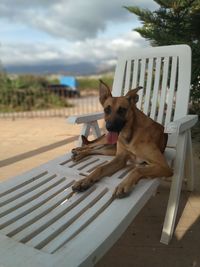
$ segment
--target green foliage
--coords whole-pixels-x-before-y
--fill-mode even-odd
[[[112,88],[113,78],[113,76],[112,76],[104,75],[106,76],[99,77],[99,78],[95,76],[87,77],[81,77],[77,79],[78,81],[78,87],[80,91],[85,90],[98,90],[99,86],[99,79],[101,79],[106,83]]]
[[[192,84],[191,99],[196,107],[200,115],[200,26],[200,0],[154,0],[160,7],[156,10],[152,12],[150,10],[144,9],[134,6],[129,7],[125,7],[131,12],[138,16],[139,20],[142,22],[143,26],[135,29],[141,36],[150,41],[153,46],[157,46],[177,44],[187,44],[191,47],[192,51],[192,78],[191,80]]]
[[[48,81],[44,77],[40,77],[31,75],[21,75],[14,79],[10,79],[4,71],[0,71],[0,112],[21,111],[29,111],[39,109],[46,109],[56,107],[67,107],[68,104],[65,98],[56,95],[48,90]]]

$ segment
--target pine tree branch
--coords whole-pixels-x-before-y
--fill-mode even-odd
[[[144,21],[148,23],[153,23],[155,20],[153,13],[150,10],[146,9],[141,9],[135,6],[124,6],[124,8],[126,8],[129,12],[133,13],[139,17],[139,20],[143,22]]]
[[[154,2],[155,2],[162,7],[167,8],[171,8],[172,6],[172,2],[173,2],[175,1],[167,0],[154,0]]]

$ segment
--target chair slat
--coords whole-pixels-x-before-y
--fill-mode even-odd
[[[15,191],[22,188],[22,187],[26,186],[31,183],[38,179],[39,179],[45,176],[45,175],[49,173],[46,171],[41,171],[39,168],[38,170],[34,172],[32,171],[30,174],[29,178],[28,180],[26,175],[22,175],[21,179],[11,179],[11,181],[8,181],[9,186],[8,188],[10,189],[6,189],[5,182],[2,186],[0,195],[0,199],[2,202],[3,197],[10,194],[10,193],[15,194]]]
[[[50,190],[40,196],[36,199],[27,204],[22,207],[15,210],[11,212],[7,215],[0,219],[0,226],[1,232],[2,232],[11,236],[15,234],[15,232],[20,231],[20,228],[23,229],[44,215],[49,212],[62,202],[69,197],[69,192],[70,188],[68,188],[72,185],[72,181],[70,183],[66,180],[54,187]]]
[[[151,91],[152,87],[152,83],[153,69],[153,63],[154,59],[152,58],[150,58],[148,64],[147,80],[146,89],[145,95],[144,104],[143,112],[148,115],[150,100]]]
[[[171,120],[172,111],[174,99],[174,95],[176,87],[177,75],[177,61],[178,61],[177,57],[173,56],[172,59],[171,73],[170,78],[171,76],[170,83],[170,84],[168,92],[167,106],[167,110],[165,122],[165,127]]]
[[[0,198],[0,207],[4,206],[6,204],[16,200],[17,199],[22,196],[25,195],[30,192],[37,188],[46,183],[55,177],[51,175],[50,176],[47,172],[45,175],[41,175],[38,179],[38,176],[37,179],[33,178],[34,179],[29,179],[30,182],[25,185],[22,186],[17,188],[16,190],[9,194],[7,194],[4,196]]]
[[[25,205],[35,199],[36,199],[43,194],[60,183],[61,183],[67,178],[61,177],[63,178],[59,178],[55,175],[52,175],[53,179],[52,179],[45,184],[34,190],[30,192],[25,195],[20,197],[14,201],[11,202],[1,207],[0,217],[4,216],[17,209]]]
[[[27,242],[38,235],[39,234],[49,226],[54,223],[66,214],[75,208],[83,202],[84,203],[90,199],[91,197],[87,198],[93,193],[94,194],[96,187],[93,187],[83,194],[79,194],[73,195],[70,199],[70,201],[64,201],[64,203],[56,207],[49,213],[45,214],[45,216],[38,217],[38,218],[35,222],[35,220],[27,227],[18,232],[12,236],[12,238],[18,241],[20,241],[24,243]],[[93,195],[91,196],[94,197]]]
[[[95,223],[95,219],[111,204],[112,200],[112,194],[113,193],[109,192],[103,196],[100,200],[93,205],[87,213],[83,213],[79,218],[78,220],[77,220],[66,229],[59,234],[42,248],[42,251],[49,253],[54,253],[68,243],[71,239],[75,237],[79,234],[81,234],[81,231],[85,229],[90,223]]]
[[[131,89],[133,89],[137,87],[138,85],[138,69],[139,61],[140,60],[136,59],[134,61],[133,67],[133,71],[132,84]]]
[[[127,61],[126,70],[125,82],[124,91],[124,95],[130,90],[130,86],[131,74],[131,60],[129,60]]]
[[[121,96],[123,92],[124,78],[126,67],[126,62],[128,61],[120,60],[119,58],[120,63],[117,67],[115,73],[115,77],[113,83],[112,94],[114,97],[117,96]]]
[[[99,201],[108,190],[109,189],[106,189],[98,188],[94,191],[86,198],[81,202],[73,209],[72,209],[67,213],[63,216],[59,217],[58,219],[48,226],[43,229],[44,230],[36,235],[26,243],[28,246],[32,246],[36,248],[40,249],[47,243],[51,241],[51,240],[65,229],[71,225],[77,220],[79,219],[81,215],[89,210],[93,205]],[[46,223],[46,220],[43,221]]]
[[[152,103],[150,116],[154,121],[156,117],[156,113],[158,102],[157,104],[158,97],[158,93],[160,80],[161,64],[161,57],[157,57],[159,58],[156,58],[155,63],[156,64],[155,69],[155,77],[153,90]]]
[[[168,78],[169,64],[169,57],[165,57],[164,59],[163,74],[162,72],[163,77],[162,77],[161,94],[159,104],[159,109],[157,121],[162,124],[163,122],[164,113],[166,97],[167,87]]]
[[[140,71],[139,86],[140,86],[144,87],[145,81],[146,64],[146,58],[143,58],[141,61]],[[138,92],[139,98],[139,102],[138,100],[137,106],[140,110],[141,109],[143,98],[143,94],[144,88],[142,89]]]

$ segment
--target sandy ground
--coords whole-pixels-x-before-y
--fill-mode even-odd
[[[96,267],[120,267],[124,266],[129,267],[166,267],[170,266],[181,267],[196,267],[200,266],[200,255],[199,251],[200,243],[200,181],[199,177],[200,169],[200,128],[198,124],[193,131],[193,144],[195,175],[195,190],[192,194],[185,191],[182,192],[176,230],[170,245],[166,246],[159,242],[169,191],[169,185],[163,184],[159,189],[157,195],[153,198],[148,203],[114,246],[100,261]],[[2,181],[34,167],[69,151],[76,145],[75,136],[79,135],[80,127],[68,124],[64,118],[46,118],[40,119],[18,119],[14,121],[0,119],[0,168],[0,180]]]
[[[69,142],[65,140],[73,137],[78,134],[80,130],[80,126],[67,124],[66,119],[62,118],[45,118],[40,119],[18,119],[13,121],[11,120],[0,120],[0,129],[1,127],[0,136],[1,141],[0,148],[0,167],[3,163],[4,166],[0,169],[1,176],[1,180],[4,180],[10,177],[18,174],[22,172],[26,171],[55,157],[63,154],[70,150],[75,145],[75,141]],[[23,154],[29,152],[32,151],[33,156],[29,155],[30,156],[24,159],[23,158]],[[57,143],[58,143],[58,146],[51,150],[51,145]],[[12,160],[12,164],[8,164],[13,157],[17,157]],[[44,148],[44,152],[42,153],[43,150],[41,148]],[[40,151],[36,151],[40,148]],[[19,160],[22,158],[23,160]]]
[[[4,180],[28,170],[51,159],[70,151],[74,147],[76,146],[77,139],[81,129],[81,125],[76,125],[68,124],[66,118],[57,118],[27,119],[18,119],[13,121],[9,119],[0,119],[0,141],[1,139],[0,148],[0,181]],[[103,125],[101,121],[99,125]]]

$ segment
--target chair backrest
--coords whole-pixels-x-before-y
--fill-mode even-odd
[[[120,56],[117,63],[112,92],[113,96],[125,95],[129,90],[139,86],[143,86],[143,89],[139,91],[139,100],[137,104],[138,108],[153,119],[164,125],[187,114],[189,98],[191,73],[191,50],[189,46],[185,45],[172,45],[172,46],[150,47],[152,48],[133,49],[128,51]]]

